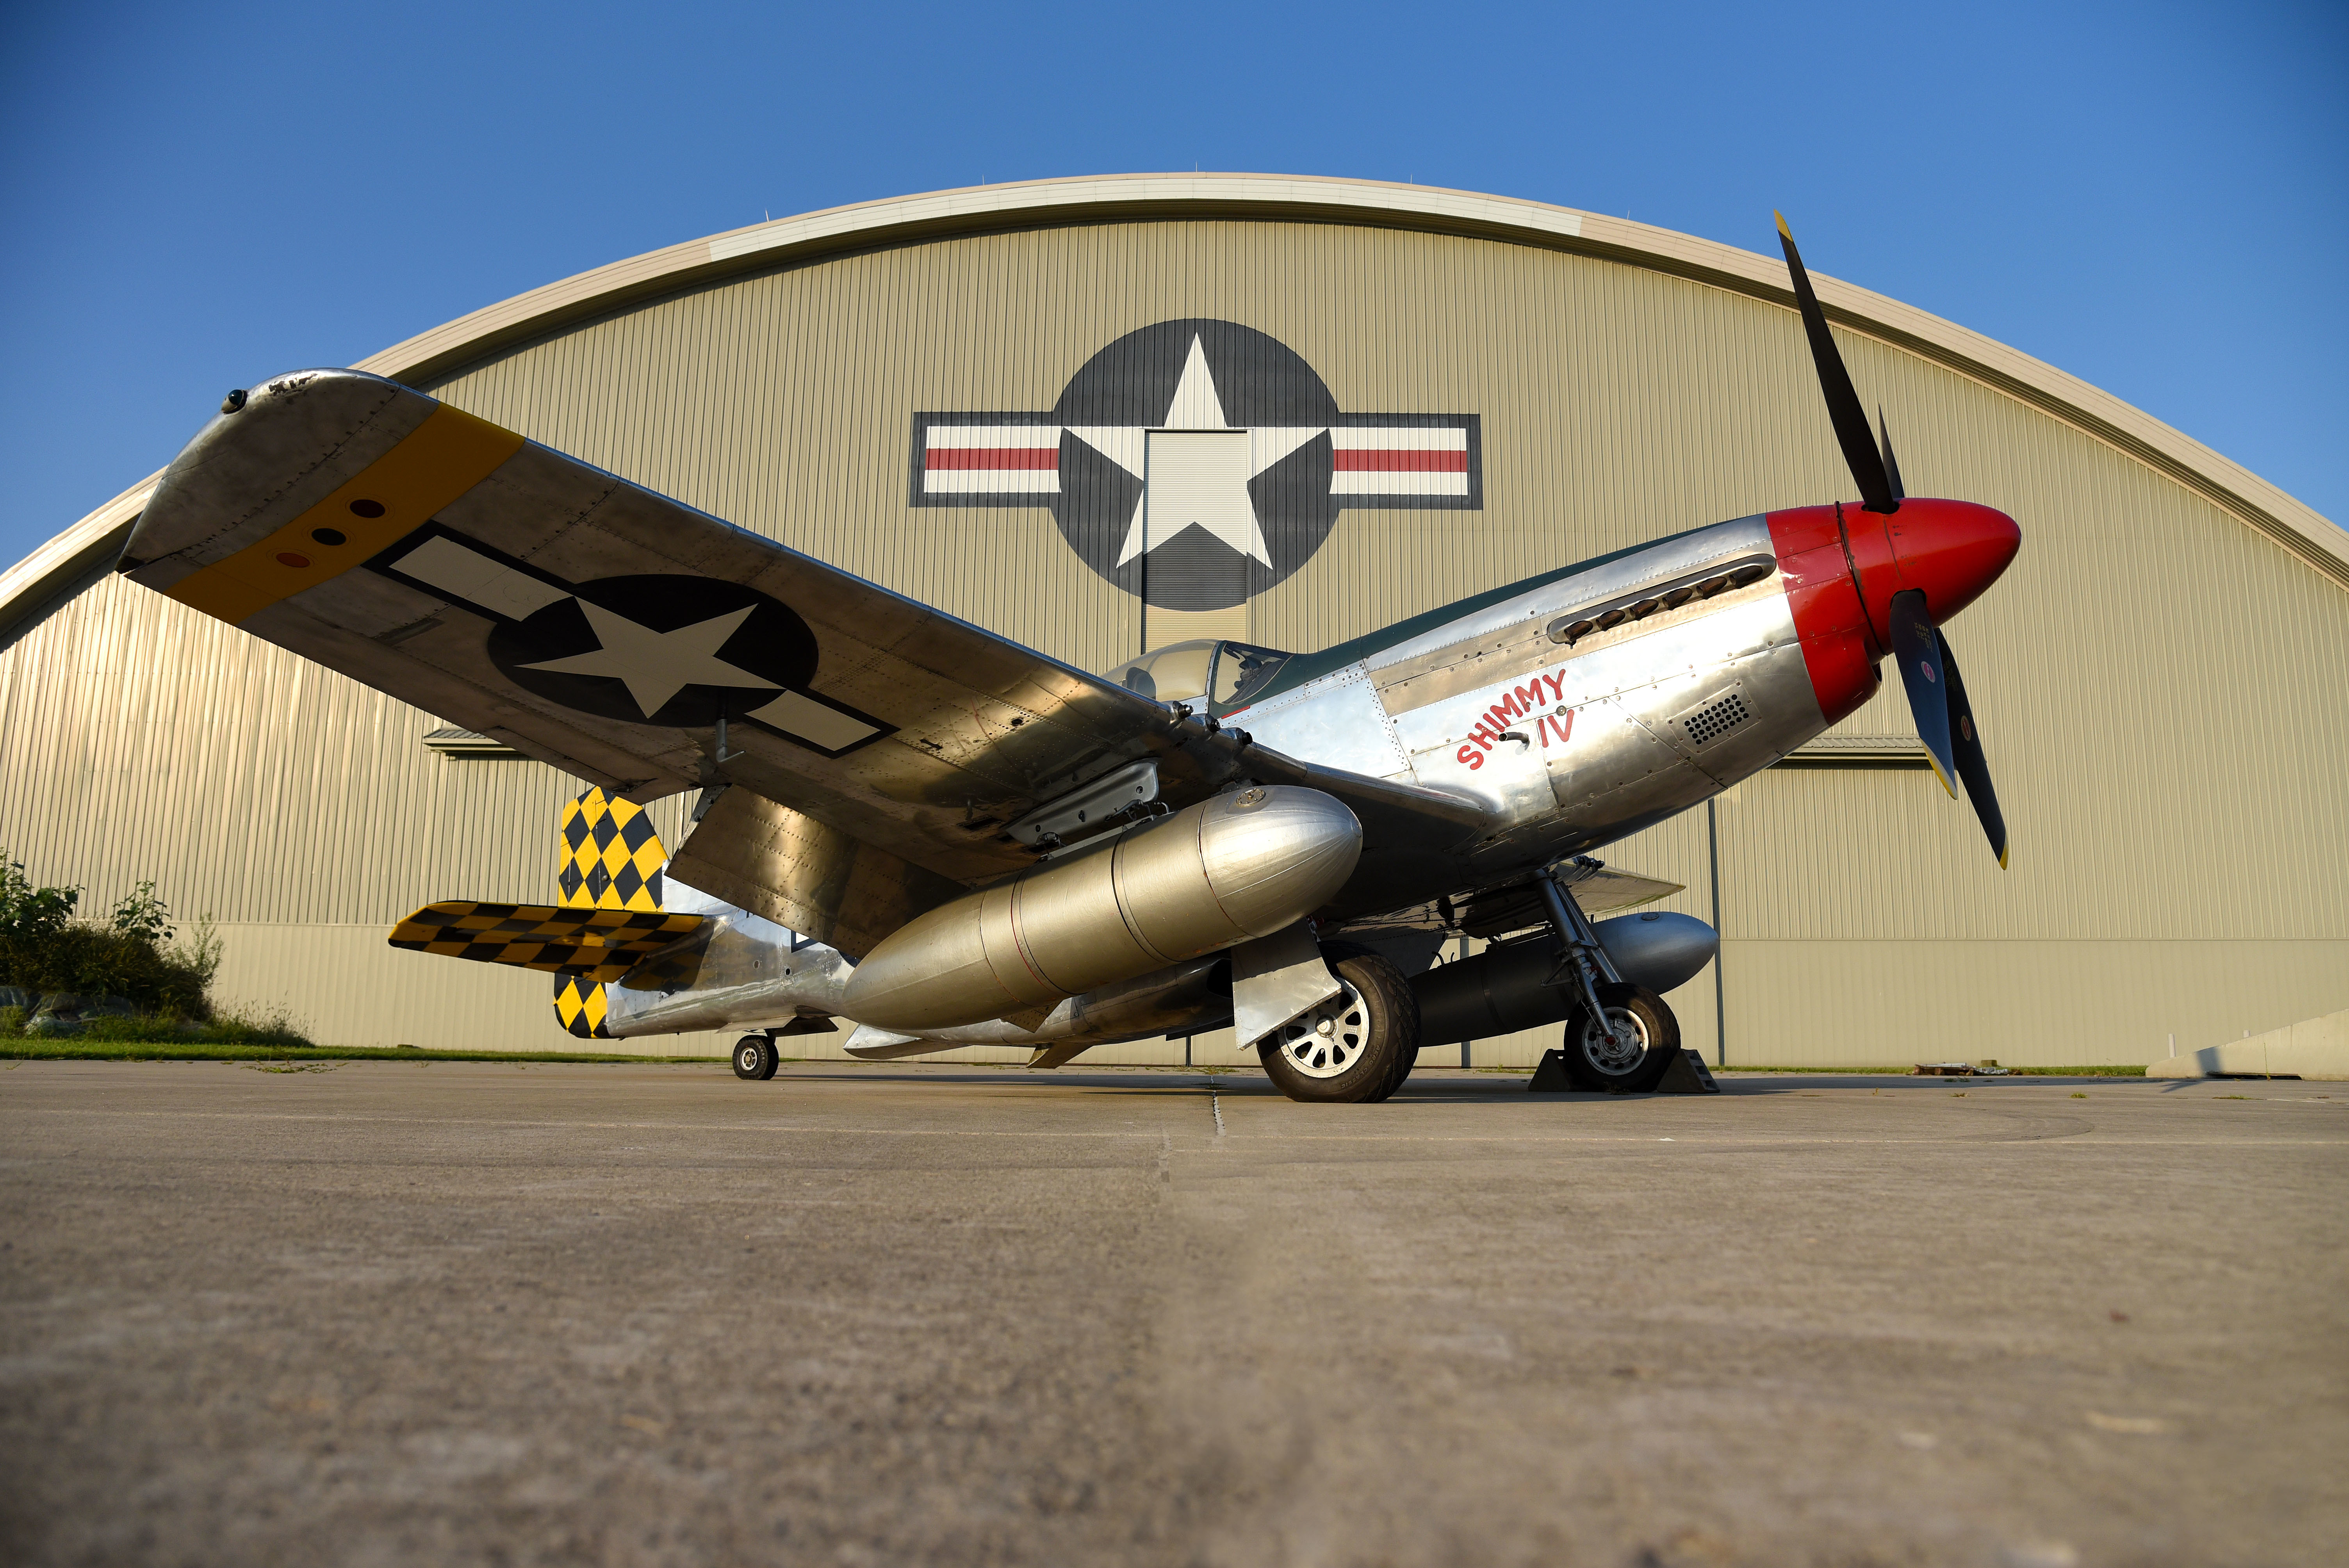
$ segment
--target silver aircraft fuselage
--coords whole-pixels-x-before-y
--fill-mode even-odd
[[[1359,870],[1318,917],[1326,928],[1521,882],[1538,869],[1651,827],[1768,767],[1860,706],[1875,690],[1890,636],[1889,599],[1903,589],[1923,590],[1942,622],[1980,593],[2013,557],[2020,535],[2004,515],[1966,502],[1909,500],[1892,519],[1836,506],[1793,509],[1705,527],[1516,584],[1311,655],[1221,644],[1158,650],[1109,674],[1147,696],[1189,705],[1271,749],[1317,766],[1439,790],[1479,806],[1489,826],[1471,843],[1430,855],[1368,843]],[[839,1016],[852,965],[840,953],[714,902],[710,925],[612,987],[606,1029],[619,1037],[712,1027],[822,1029]],[[1212,956],[1060,1001],[1045,1014],[900,1035],[864,1027],[851,1047],[865,1056],[907,1055],[973,1044],[1034,1046],[1053,1055],[1096,1043],[1216,1027],[1230,1004]]]

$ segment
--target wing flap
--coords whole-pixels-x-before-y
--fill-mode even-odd
[[[395,948],[548,972],[577,975],[598,981],[616,981],[644,958],[698,930],[706,922],[704,915],[526,905],[475,901],[446,901],[419,907],[393,928],[387,941]]]

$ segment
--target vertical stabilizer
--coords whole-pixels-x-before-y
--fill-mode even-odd
[[[652,913],[661,912],[666,852],[644,808],[627,800],[608,799],[599,787],[591,787],[566,805],[560,826],[558,884],[564,907],[613,909]],[[611,1038],[605,1027],[608,1002],[602,984],[578,975],[558,975],[553,1004],[566,1031],[581,1038]]]

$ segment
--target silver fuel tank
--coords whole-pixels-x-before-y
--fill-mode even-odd
[[[857,965],[843,991],[842,1010],[848,1017],[885,1029],[928,1030],[1005,1017],[1282,930],[1325,903],[1350,876],[1361,852],[1361,827],[1346,804],[1320,791],[1297,787],[1255,787],[1226,794],[1128,830],[925,913],[886,938]]]

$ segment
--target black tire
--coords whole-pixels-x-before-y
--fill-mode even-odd
[[[1400,1086],[1418,1048],[1419,1017],[1416,999],[1401,970],[1387,959],[1364,950],[1333,944],[1330,958],[1331,972],[1349,988],[1323,1008],[1284,1028],[1280,1036],[1258,1045],[1259,1058],[1275,1085],[1291,1099],[1310,1103],[1373,1103],[1388,1097]],[[1316,1026],[1325,1017],[1334,1027],[1324,1037]],[[1317,1036],[1324,1042],[1319,1052],[1312,1042]]]
[[[1676,1017],[1668,1005],[1654,992],[1634,985],[1608,984],[1598,987],[1599,1000],[1612,1017],[1632,1023],[1646,1047],[1640,1056],[1629,1061],[1587,1027],[1587,1009],[1578,1008],[1567,1023],[1561,1046],[1568,1077],[1577,1088],[1619,1093],[1651,1093],[1682,1048]]]
[[[772,1078],[778,1069],[779,1053],[771,1039],[764,1035],[746,1035],[738,1039],[732,1054],[733,1068],[738,1078],[764,1081]]]
[[[1415,1065],[1419,1047],[1415,1045],[1395,1052],[1393,1068],[1386,1085],[1362,1103],[1382,1103],[1401,1088]],[[1357,957],[1370,957],[1392,964],[1372,949],[1357,944],[1334,942],[1322,944],[1321,950],[1326,959],[1334,965]],[[1402,977],[1398,965],[1397,975],[1402,978],[1406,989],[1411,991],[1415,1013],[1417,992],[1410,989],[1408,977]],[[1418,1031],[1414,1027],[1413,1037],[1416,1041]]]

